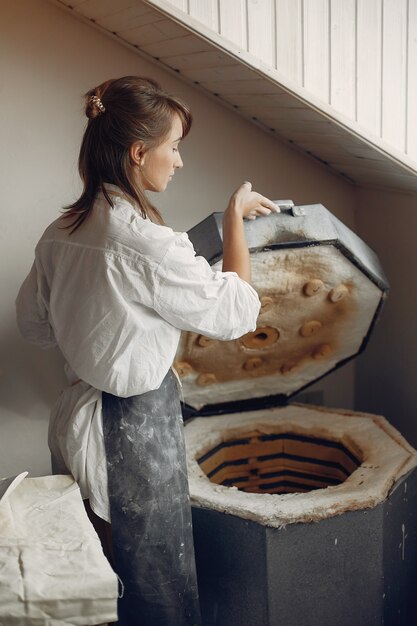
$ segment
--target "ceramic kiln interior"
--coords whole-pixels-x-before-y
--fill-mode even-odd
[[[261,307],[256,330],[232,341],[221,341],[191,332],[183,334],[174,366],[182,379],[184,395],[188,404],[197,408],[217,402],[228,402],[280,393],[289,396],[330,371],[338,364],[358,353],[369,330],[382,296],[381,289],[374,284],[333,245],[322,245],[295,249],[282,249],[256,252],[251,256],[254,287],[260,296]],[[221,269],[219,264],[212,269]]]
[[[245,492],[278,494],[306,492],[343,483],[359,466],[363,461],[342,443],[328,439],[288,432],[273,433],[267,434],[249,431],[224,441],[209,450],[197,459],[201,468],[211,482],[228,487],[234,487]]]
[[[280,528],[288,524],[326,519],[345,512],[372,507],[385,500],[393,485],[417,464],[417,453],[383,417],[344,410],[292,404],[284,407],[194,418],[187,423],[185,433],[191,502],[195,506],[248,519],[267,526]],[[295,483],[286,491],[273,490],[273,484],[282,481]],[[253,485],[248,485],[252,477]]]

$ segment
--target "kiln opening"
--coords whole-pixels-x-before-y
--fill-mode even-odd
[[[341,442],[289,432],[267,434],[256,432],[246,432],[237,437],[223,441],[208,451],[197,460],[202,469],[211,481],[224,486],[233,487],[246,492],[279,494],[311,491],[343,483],[363,461]]]

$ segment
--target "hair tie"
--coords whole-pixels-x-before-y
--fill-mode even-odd
[[[91,104],[96,105],[100,112],[100,113],[104,113],[106,109],[101,100],[98,96],[94,95],[90,97],[89,102]]]

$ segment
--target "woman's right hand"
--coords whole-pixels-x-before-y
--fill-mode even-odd
[[[228,208],[225,210],[238,214],[241,218],[252,219],[256,219],[256,217],[268,215],[272,212],[280,212],[280,208],[270,200],[264,196],[252,190],[252,184],[246,180],[243,184],[238,187],[232,195],[229,201]]]

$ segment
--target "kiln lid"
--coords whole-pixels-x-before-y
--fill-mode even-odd
[[[194,333],[183,333],[174,365],[181,377],[187,417],[194,414],[211,414],[283,404],[293,395],[353,358],[365,348],[388,288],[388,284],[376,255],[364,242],[321,204],[281,208],[281,213],[244,223],[252,264],[252,283],[259,295],[262,305],[255,331],[233,341],[216,341]],[[215,269],[221,269],[222,251],[222,213],[214,213],[188,232],[198,255],[204,256]]]

